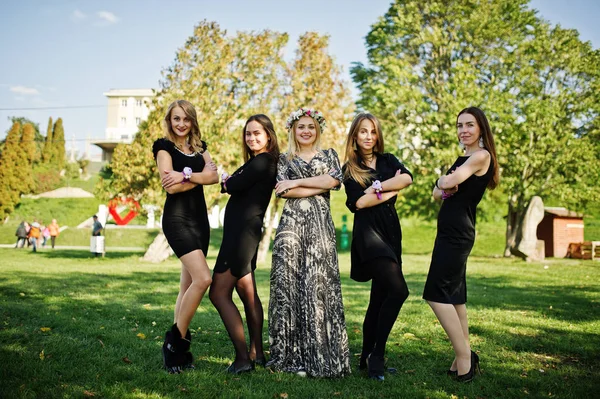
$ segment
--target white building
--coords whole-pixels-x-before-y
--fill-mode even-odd
[[[131,143],[138,130],[138,126],[141,122],[146,120],[149,114],[151,101],[155,95],[152,89],[111,89],[103,94],[108,98],[107,119],[105,134],[105,139],[91,142],[103,150],[102,157],[102,161],[110,162],[115,148],[118,144],[127,143]]]

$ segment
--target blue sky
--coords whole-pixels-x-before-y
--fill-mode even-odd
[[[103,138],[106,125],[106,99],[102,94],[112,88],[157,88],[162,69],[171,64],[176,50],[192,34],[194,25],[204,19],[218,22],[221,27],[229,31],[270,29],[290,33],[290,58],[297,38],[302,32],[313,31],[330,35],[330,50],[346,73],[353,61],[365,62],[364,38],[370,27],[388,8],[390,0],[307,0],[301,1],[275,0],[176,0],[171,2],[155,0],[100,1],[80,0],[8,0],[0,3],[0,51],[3,61],[0,65],[0,138],[4,137],[9,125],[8,116],[26,116],[39,124],[44,135],[48,117],[63,117],[67,141],[74,137],[79,151],[83,151],[86,137]],[[581,40],[590,41],[595,48],[600,48],[600,2],[593,0],[531,0],[531,7],[537,9],[541,17],[555,24],[579,30]],[[54,107],[72,107],[60,109],[43,109]],[[87,108],[71,108],[77,106],[91,106]],[[92,147],[94,154],[100,151]]]

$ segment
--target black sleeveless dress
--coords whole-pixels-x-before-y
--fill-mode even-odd
[[[353,179],[349,178],[343,181],[347,196],[346,205],[351,212],[355,214],[352,234],[351,255],[351,269],[350,276],[353,280],[361,282],[369,281],[372,277],[371,271],[367,266],[369,261],[381,257],[386,257],[391,259],[402,268],[402,234],[399,219],[395,207],[397,195],[378,205],[358,210],[355,203],[364,195],[365,188]],[[375,180],[384,181],[394,177],[397,171],[413,176],[393,154],[385,153],[377,155],[375,169],[370,168]]]
[[[425,300],[441,303],[456,304],[465,304],[467,298],[466,275],[466,262],[474,244],[475,236],[476,208],[482,197],[493,174],[493,164],[492,160],[486,173],[481,176],[473,175],[459,185],[458,190],[453,196],[443,201],[441,208],[438,215],[437,232],[430,268],[423,294]],[[447,174],[459,167],[467,161],[468,156],[460,156],[449,170]]]
[[[202,184],[188,191],[174,194],[168,194],[165,202],[162,221],[163,231],[170,246],[179,258],[188,253],[198,249],[202,250],[205,256],[207,255],[210,234],[207,209]],[[201,152],[190,155],[185,154],[176,148],[173,142],[162,138],[155,141],[153,145],[154,158],[156,159],[158,151],[165,150],[172,156],[173,170],[181,172],[186,166],[191,168],[194,173],[202,172],[205,162]],[[203,149],[206,150],[206,143],[202,142]]]
[[[262,233],[263,219],[273,191],[277,170],[277,158],[268,153],[262,153],[250,159],[230,176],[221,192],[231,194],[230,198],[225,209],[223,232],[223,238],[214,269],[214,273],[222,273],[229,269],[234,277],[241,278],[256,269],[257,252]]]

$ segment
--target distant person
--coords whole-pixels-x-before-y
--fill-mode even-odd
[[[219,312],[234,346],[235,352],[235,360],[227,370],[231,373],[236,374],[253,370],[255,364],[265,366],[266,362],[263,346],[262,334],[264,318],[262,304],[259,298],[254,273],[256,267],[257,253],[262,231],[264,215],[269,204],[275,182],[279,150],[276,133],[271,120],[264,114],[250,116],[243,128],[241,137],[245,163],[230,176],[223,176],[221,192],[231,194],[225,210],[222,241],[213,274],[213,280],[210,290],[210,299]],[[246,343],[243,322],[239,311],[232,299],[232,293],[235,288],[244,306],[249,335],[249,349]]]
[[[432,194],[434,199],[443,201],[438,215],[437,232],[430,267],[422,297],[428,302],[451,341],[455,353],[455,357],[447,373],[460,382],[468,382],[472,380],[479,369],[479,357],[471,348],[469,339],[466,303],[467,299],[466,270],[467,259],[474,244],[475,236],[476,208],[483,196],[486,188],[494,189],[499,181],[498,165],[493,135],[488,121],[482,110],[476,107],[468,107],[459,112],[456,122],[457,134],[460,146],[465,151],[463,156],[459,157],[445,174],[436,181]]]
[[[60,233],[60,229],[56,219],[52,219],[52,223],[48,226],[49,234],[50,232],[51,246],[53,250],[55,247],[55,243],[56,239]]]
[[[153,151],[162,185],[167,194],[163,214],[163,231],[170,246],[182,263],[180,278],[180,290],[175,304],[174,323],[166,333],[162,350],[164,366],[169,373],[181,373],[184,369],[193,367],[193,356],[190,352],[191,338],[189,327],[201,301],[212,281],[210,271],[206,259],[210,234],[207,210],[203,189],[204,185],[216,184],[218,180],[217,168],[208,152],[206,143],[202,141],[196,111],[190,101],[178,100],[170,104],[164,118],[165,137],[154,141]]]
[[[368,369],[368,377],[383,382],[385,369],[384,358],[387,340],[404,302],[408,298],[409,292],[402,270],[402,234],[399,219],[395,208],[398,192],[411,184],[413,180],[410,171],[392,154],[384,152],[384,141],[379,120],[369,113],[361,113],[355,117],[351,125],[346,142],[345,164],[343,168],[345,189],[347,197],[346,205],[351,212],[355,214],[351,250],[351,279],[361,282],[372,280],[369,302],[363,325],[363,341],[359,369],[363,370]]]
[[[99,221],[97,215],[94,215],[93,217],[92,236],[101,236],[102,234],[102,230],[104,229],[102,225]]]
[[[92,248],[95,255],[97,257],[103,254],[103,252],[99,252],[98,249],[104,250],[104,244],[101,239],[93,239],[102,236],[102,232],[104,228],[98,219],[97,215],[94,215],[93,218],[92,233],[93,243],[94,243]]]
[[[23,248],[28,238],[27,223],[28,222],[22,221],[17,228],[15,235],[16,235],[17,239],[15,246],[15,248]]]
[[[37,252],[37,248],[38,240],[40,239],[41,231],[41,227],[39,223],[35,220],[34,221],[31,225],[28,236],[33,248],[32,249],[33,252]]]
[[[42,224],[41,227],[42,246],[42,248],[45,248],[47,241],[50,236],[50,231],[48,227],[48,226]]]

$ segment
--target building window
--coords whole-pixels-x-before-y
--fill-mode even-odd
[[[121,104],[122,107],[127,107],[127,99],[122,99]]]
[[[129,139],[129,135],[125,134],[122,134],[121,136],[121,140],[127,140]]]
[[[136,106],[141,107],[142,105],[142,101],[141,99],[137,99],[136,102]]]
[[[137,117],[136,118],[136,127],[137,125],[138,127],[141,122],[141,118]]]
[[[125,126],[127,121],[126,118],[127,117],[122,117],[120,118],[121,124],[121,126]]]

